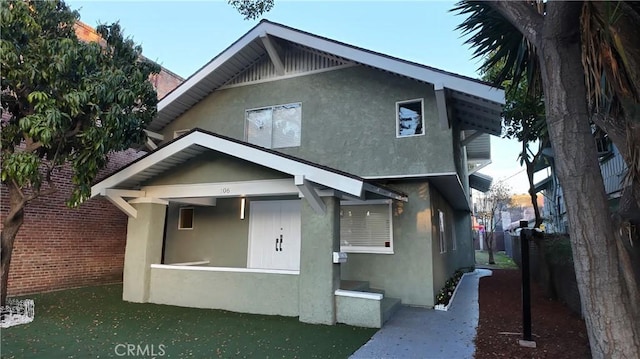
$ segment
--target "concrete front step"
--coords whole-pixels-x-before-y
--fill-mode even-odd
[[[361,291],[366,292],[370,291],[369,288],[369,282],[367,281],[344,280],[341,280],[340,283],[340,289],[346,290],[357,291]]]
[[[383,316],[383,324],[388,320],[390,319],[393,314],[397,311],[398,311],[401,306],[401,300],[397,298],[385,297],[384,297],[381,304]]]

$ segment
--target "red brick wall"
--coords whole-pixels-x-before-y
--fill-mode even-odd
[[[59,185],[57,194],[36,199],[27,206],[25,212],[25,220],[16,238],[10,270],[8,292],[10,296],[83,286],[118,282],[122,280],[127,219],[125,215],[104,198],[98,197],[91,199],[76,209],[68,208],[65,204],[72,187],[70,180],[70,170],[66,168],[57,174],[56,180]],[[132,150],[111,155],[108,167],[103,172],[103,176],[116,170],[143,154]],[[8,211],[8,202],[4,199],[1,204],[2,220]],[[6,187],[2,186],[2,198],[7,199]]]
[[[8,295],[12,296],[84,286],[120,282],[122,278],[126,237],[127,216],[104,198],[98,197],[91,199],[76,209],[66,207],[65,202],[71,191],[71,172],[67,167],[55,175],[59,190],[56,194],[34,200],[25,208],[25,220],[17,236],[12,255],[8,288]],[[160,73],[150,78],[161,98],[182,82],[182,78],[163,68]],[[99,177],[105,177],[141,156],[142,152],[129,150],[110,155],[110,161]],[[94,29],[79,21],[76,27],[76,35],[83,41],[101,41]],[[8,211],[7,190],[2,186],[0,197],[0,227]],[[3,111],[3,118],[10,115]]]

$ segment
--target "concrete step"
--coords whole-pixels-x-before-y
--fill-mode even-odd
[[[367,281],[344,280],[341,280],[340,285],[340,289],[346,290],[357,291],[370,291],[369,288],[369,282]]]
[[[393,314],[401,307],[401,299],[388,297],[384,297],[381,304],[383,316],[383,324],[389,319],[390,319]]]

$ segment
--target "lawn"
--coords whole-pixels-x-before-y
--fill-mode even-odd
[[[509,257],[508,257],[504,251],[494,251],[494,259],[496,263],[493,265],[488,265],[489,259],[489,255],[487,251],[483,251],[475,250],[475,257],[476,265],[489,266],[493,268],[500,269],[516,269],[518,268],[514,261]]]
[[[188,308],[160,305],[122,302],[122,285],[108,285],[55,292],[29,296],[35,300],[35,320],[31,323],[2,330],[2,358],[102,358],[126,356],[127,345],[136,351],[137,357],[196,358],[225,358],[229,357],[248,358],[346,358],[366,342],[377,330],[340,325],[330,326],[300,323],[298,318],[244,314],[225,311]]]

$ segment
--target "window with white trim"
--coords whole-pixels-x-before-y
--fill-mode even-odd
[[[439,235],[439,239],[440,253],[446,253],[447,250],[446,245],[445,218],[444,214],[445,213],[440,210],[438,210],[438,221]]]
[[[245,114],[245,140],[250,143],[267,148],[276,148],[295,147],[300,146],[301,132],[301,103],[295,103],[247,110]]]
[[[181,230],[189,230],[193,229],[194,213],[194,208],[192,207],[181,207],[179,210],[178,229]]]
[[[393,254],[392,207],[392,200],[373,200],[371,201],[345,201],[341,202],[340,213],[340,243],[342,252],[359,253],[370,253]]]
[[[424,135],[424,112],[423,99],[415,99],[412,100],[396,102],[396,138]]]

